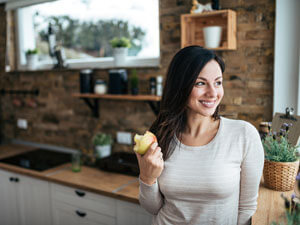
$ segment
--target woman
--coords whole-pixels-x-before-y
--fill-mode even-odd
[[[153,143],[144,156],[137,154],[140,170],[140,192],[139,199],[141,206],[154,215],[153,224],[162,225],[192,224],[215,225],[242,225],[251,223],[251,217],[256,209],[259,184],[262,173],[264,158],[264,152],[257,129],[246,121],[227,119],[218,115],[219,106],[224,94],[222,83],[222,74],[225,68],[224,62],[210,50],[197,46],[191,46],[182,49],[175,55],[169,67],[163,93],[160,112],[150,129],[157,137],[159,143]]]

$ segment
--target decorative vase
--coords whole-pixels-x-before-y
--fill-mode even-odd
[[[114,62],[115,66],[125,66],[126,64],[126,59],[128,52],[128,48],[124,47],[119,47],[121,48],[114,48],[113,50]]]
[[[204,36],[205,47],[208,48],[218,48],[220,46],[222,31],[222,27],[220,26],[208,26],[203,28]]]
[[[36,54],[27,54],[26,56],[27,68],[30,70],[35,70],[37,68],[38,64],[38,55]]]
[[[96,153],[98,158],[102,158],[107,157],[111,155],[111,145],[97,145],[99,146],[95,146]]]
[[[299,161],[291,162],[278,162],[270,161],[265,159],[264,168],[263,170],[264,184],[267,188],[277,191],[289,191],[294,189],[294,187],[299,166]]]

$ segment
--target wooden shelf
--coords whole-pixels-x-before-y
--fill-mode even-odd
[[[129,101],[140,101],[147,102],[150,106],[153,112],[158,116],[160,105],[161,96],[149,95],[123,95],[103,94],[94,94],[86,93],[88,94],[77,93],[73,93],[72,96],[74,97],[83,99],[90,108],[92,110],[93,114],[95,117],[99,117],[99,102],[97,102],[101,99],[115,100],[119,100],[124,101],[124,100]],[[92,102],[93,99],[93,104]]]
[[[181,15],[181,48],[192,45],[196,45],[205,46],[203,32],[203,28],[207,26],[222,26],[222,32],[221,43],[219,48],[214,48],[213,50],[237,50],[236,29],[236,12],[232,10],[218,10],[214,11],[201,13],[189,14],[185,14]]]
[[[121,100],[140,101],[160,101],[161,99],[161,97],[160,96],[150,95],[122,95],[104,94],[87,94],[75,93],[74,92],[73,97],[86,98],[91,98],[104,99]]]

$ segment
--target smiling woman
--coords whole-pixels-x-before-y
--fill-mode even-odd
[[[8,2],[6,6],[6,10],[16,10],[17,25],[18,55],[19,57],[18,68],[23,69],[26,62],[24,53],[27,49],[38,48],[40,68],[53,68],[53,48],[63,48],[70,67],[75,68],[89,67],[98,68],[113,67],[112,48],[109,42],[115,37],[127,37],[130,41],[131,47],[128,51],[128,61],[125,66],[129,67],[134,66],[155,66],[159,65],[159,29],[158,0],[154,0],[143,2],[137,0],[129,1],[81,0],[59,0],[55,1],[39,0],[34,0],[30,1],[14,1],[15,4]],[[53,45],[49,54],[49,44]],[[146,21],[144,18],[150,18]]]
[[[198,46],[190,46],[180,50],[173,58],[168,69],[159,115],[149,130],[156,135],[158,141],[153,143],[143,156],[137,155],[140,168],[140,188],[139,201],[144,208],[154,215],[152,223],[157,225],[164,224],[176,225],[191,224],[230,225],[247,225],[251,223],[251,218],[256,209],[257,203],[258,190],[264,162],[264,153],[260,137],[254,126],[245,121],[228,119],[218,115],[218,108],[223,96],[222,74],[225,69],[224,61],[212,51]]]

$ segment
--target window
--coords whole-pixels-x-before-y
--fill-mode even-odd
[[[18,65],[19,69],[25,68],[26,62],[25,52],[29,49],[38,49],[39,63],[39,68],[52,68],[54,63],[55,58],[52,51],[49,51],[49,33],[55,34],[55,46],[63,49],[69,66],[71,68],[81,68],[85,67],[98,68],[102,68],[113,67],[112,48],[109,41],[115,37],[125,37],[130,40],[131,46],[128,51],[127,67],[150,66],[158,66],[160,54],[159,47],[159,0],[149,0],[145,1],[135,0],[117,0],[113,1],[101,0],[58,0],[16,9],[17,21],[18,52],[19,56]]]

